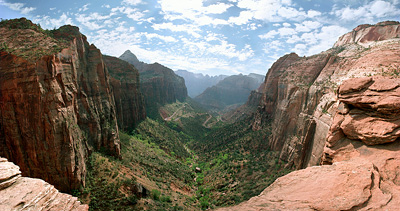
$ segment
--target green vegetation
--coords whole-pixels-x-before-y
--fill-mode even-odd
[[[68,47],[73,39],[74,38],[81,35],[78,27],[70,26],[63,26],[58,29],[48,30],[44,30],[39,24],[35,24],[25,18],[18,19],[13,19],[9,20],[3,19],[0,23],[0,28],[7,28],[7,30],[0,39],[0,50],[22,57],[31,62],[35,62],[44,56],[49,55],[53,55]]]

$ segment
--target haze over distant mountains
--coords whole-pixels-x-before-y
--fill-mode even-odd
[[[207,89],[209,87],[211,87],[215,85],[220,81],[229,76],[225,75],[220,75],[214,76],[204,75],[200,73],[193,73],[186,70],[178,70],[174,72],[185,79],[185,83],[188,91],[188,95],[193,98],[197,96]]]
[[[235,105],[239,105],[244,104],[247,100],[249,96],[251,91],[257,89],[261,84],[264,80],[264,76],[262,75],[252,73],[248,75],[242,75],[242,74],[230,76],[224,79],[219,82],[214,86],[207,88],[203,93],[193,99],[203,105],[206,108],[211,110],[218,111],[222,110],[229,106]]]

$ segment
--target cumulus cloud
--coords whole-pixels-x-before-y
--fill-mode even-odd
[[[208,15],[215,14],[221,14],[227,11],[228,8],[232,7],[232,4],[220,3],[213,4],[206,6],[203,5],[203,0],[187,0],[183,1],[177,0],[159,0],[158,3],[160,4],[162,12],[164,16],[164,19],[172,21],[180,19],[185,20],[193,21],[195,23],[199,25],[224,25],[228,24],[228,21],[221,19],[213,18]]]
[[[3,5],[15,11],[17,11],[24,15],[26,15],[35,10],[37,9],[34,7],[25,7],[25,4],[23,3],[8,3],[1,0],[0,1],[0,5]]]
[[[129,18],[135,21],[144,21],[143,17],[145,16],[145,11],[141,11],[137,8],[134,8],[122,6],[123,7],[116,7],[111,9],[112,14],[116,13],[114,12],[119,12],[124,14]]]
[[[142,3],[142,0],[123,0],[122,3],[124,4],[133,5],[137,5]]]
[[[331,13],[335,15],[341,19],[346,21],[361,20],[365,22],[374,22],[376,18],[392,17],[400,14],[400,10],[396,9],[395,2],[391,2],[380,0],[376,0],[364,5],[357,8],[352,8],[348,6],[343,8],[339,9],[335,6]]]
[[[88,10],[88,6],[91,4],[89,3],[87,4],[86,4],[81,8],[78,9],[79,12],[83,12]]]
[[[91,30],[97,30],[102,28],[109,24],[110,24],[114,23],[110,20],[109,19],[111,18],[112,14],[108,15],[100,15],[99,13],[95,12],[96,13],[84,14],[76,14],[76,20],[80,23],[87,27]]]
[[[52,18],[48,16],[36,16],[32,21],[36,23],[40,23],[42,28],[49,29],[58,28],[64,25],[69,25],[67,24],[73,25],[73,23],[72,18],[67,15],[68,14],[63,13],[59,18]]]
[[[349,30],[345,28],[337,25],[331,25],[329,26],[323,26],[320,30],[316,30],[312,32],[308,33],[303,33],[300,39],[303,43],[296,44],[296,46],[291,50],[301,55],[307,55],[307,56],[319,53],[332,47],[335,42],[338,38],[340,36]]]

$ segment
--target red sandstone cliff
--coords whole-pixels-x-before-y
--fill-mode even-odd
[[[132,65],[122,60],[115,57],[107,56],[102,56],[105,62],[111,77],[110,81],[113,91],[115,102],[118,124],[119,128],[125,131],[131,132],[138,124],[142,120],[146,119],[145,105],[143,96],[140,90],[139,73],[137,69]]]
[[[6,42],[9,47],[0,53],[0,154],[20,166],[24,176],[36,177],[41,178],[54,185],[63,192],[78,188],[84,184],[86,172],[85,162],[90,151],[103,149],[118,157],[120,153],[120,149],[114,99],[109,81],[110,77],[99,49],[88,43],[77,27],[69,26],[64,26],[48,35],[30,22],[25,19],[11,20],[9,25],[3,23],[0,28],[1,42]]]
[[[375,24],[377,25],[372,25],[366,24],[358,26],[348,33],[340,37],[334,45],[334,47],[344,46],[343,45],[356,43],[364,46],[368,46],[372,43],[377,41],[381,41],[400,37],[400,22],[396,21],[387,21],[383,22]]]
[[[218,209],[222,210],[314,210],[397,210],[400,206],[400,183],[399,179],[400,153],[400,77],[389,77],[375,76],[373,77],[355,78],[344,81],[338,90],[338,99],[340,103],[327,137],[322,162],[330,165],[316,166],[293,172],[278,179],[258,196],[252,198],[248,201],[233,207]]]
[[[187,98],[187,89],[183,78],[175,74],[174,71],[158,63],[151,64],[147,64],[139,61],[135,55],[128,50],[122,55],[118,58],[128,62],[133,65],[139,70],[140,76],[140,88],[145,100],[146,110],[148,116],[156,119],[159,115],[158,107],[167,103],[172,103],[178,101],[176,100],[183,101]]]
[[[372,43],[366,48],[354,42],[350,42],[345,45],[331,49],[310,57],[300,57],[293,53],[284,56],[275,62],[268,72],[261,90],[262,94],[260,102],[252,124],[253,130],[260,130],[270,125],[272,134],[267,140],[272,150],[280,151],[280,159],[287,161],[298,169],[320,164],[327,134],[338,105],[338,100],[335,93],[338,86],[346,79],[372,75],[397,76],[400,71],[400,38],[390,29],[400,27],[399,22],[381,27],[387,27],[388,33],[379,30],[382,35],[379,40]],[[370,33],[363,33],[365,37],[359,39],[364,40],[370,37]],[[378,28],[382,26],[369,26],[369,28]]]
[[[25,177],[21,177],[21,173],[18,166],[17,166],[11,162],[7,162],[7,159],[0,157],[0,210],[52,210],[57,211],[61,210],[66,211],[72,210],[77,211],[88,211],[88,205],[82,205],[77,199],[77,198],[70,195],[61,193],[51,185],[42,180]]]

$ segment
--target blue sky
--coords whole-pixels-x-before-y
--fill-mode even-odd
[[[25,17],[47,29],[57,28],[66,24],[76,25],[88,37],[88,41],[96,45],[105,54],[119,57],[128,48],[142,61],[149,63],[158,62],[175,70],[182,69],[194,72],[212,75],[221,74],[255,73],[264,74],[276,59],[290,52],[308,56],[326,50],[332,46],[339,36],[351,30],[358,25],[367,23],[371,24],[386,20],[400,20],[400,0],[319,0],[315,1],[307,0],[163,0],[84,1],[72,0],[67,1],[27,0],[0,0],[0,18],[7,19]]]

